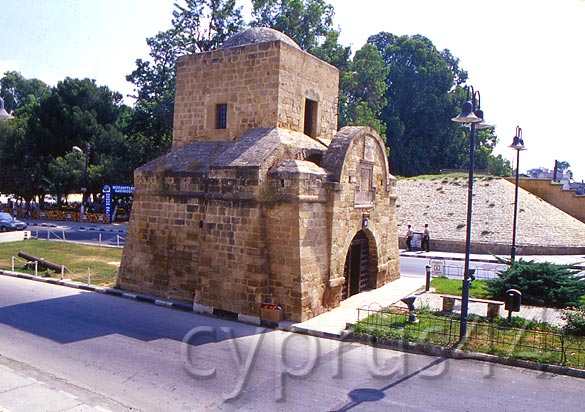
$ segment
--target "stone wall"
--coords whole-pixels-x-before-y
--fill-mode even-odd
[[[333,174],[332,178],[335,182],[329,215],[332,223],[331,266],[330,285],[336,285],[339,289],[342,285],[339,280],[343,278],[346,255],[353,238],[360,230],[364,231],[369,240],[370,247],[372,284],[378,287],[399,277],[399,263],[398,250],[395,246],[396,232],[395,202],[396,198],[394,177],[390,175],[383,142],[373,129],[365,127],[345,127],[337,135],[324,160],[325,167]],[[372,166],[372,185],[375,192],[375,203],[370,207],[356,208],[356,187],[360,185],[360,169],[363,164]],[[326,166],[337,163],[341,165],[339,169]],[[344,161],[340,162],[335,156],[344,156]],[[341,295],[338,291],[334,295],[338,300]],[[363,222],[367,217],[367,227]]]
[[[177,89],[175,101],[173,140],[173,149],[184,146],[195,141],[235,140],[251,129],[279,127],[302,132],[304,128],[305,104],[307,98],[317,102],[317,137],[329,139],[336,130],[337,114],[338,72],[336,68],[288,44],[277,41],[272,41],[222,49],[179,57],[177,64]],[[222,129],[216,127],[216,110],[218,104],[227,104],[227,127]]]
[[[537,179],[519,178],[519,187],[545,200],[549,203],[569,214],[582,222],[585,222],[585,196],[576,194],[575,190],[564,190],[562,184],[552,182],[549,180]],[[507,180],[515,184],[515,178],[508,178]]]
[[[182,186],[182,190],[167,186],[161,191],[160,181],[168,180],[152,173],[137,171],[135,177],[142,183],[136,193],[135,215],[128,229],[128,240],[124,250],[118,283],[122,289],[156,295],[179,300],[192,301],[201,306],[219,308],[236,313],[257,315],[263,294],[268,292],[267,236],[265,212],[262,203],[251,197],[230,195],[221,188],[229,180],[234,191],[239,192],[238,183],[257,177],[257,170],[238,171],[238,176],[216,176],[213,180],[197,174],[181,179],[191,182],[191,187]],[[205,184],[208,192],[200,190]]]
[[[269,223],[269,232],[271,279],[271,292],[278,297],[289,318],[296,320],[303,321],[324,312],[327,308],[324,299],[329,272],[330,224],[327,219],[328,185],[327,174],[325,170],[313,163],[305,161],[289,161],[270,172],[270,187],[276,197],[271,209]]]
[[[400,178],[397,182],[397,190],[398,244],[405,249],[403,239],[409,223],[415,232],[422,232],[425,223],[429,224],[431,232],[431,251],[436,250],[458,252],[465,252],[467,204],[467,177],[447,176],[438,175],[432,178]],[[518,254],[564,254],[585,253],[585,245],[582,234],[585,230],[585,224],[540,198],[520,187],[518,200],[516,244]],[[509,254],[511,247],[514,209],[515,185],[505,179],[486,176],[479,176],[474,179],[472,227],[472,253],[484,253]]]

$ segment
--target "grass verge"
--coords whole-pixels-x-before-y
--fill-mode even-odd
[[[18,257],[18,251],[38,257],[59,265],[64,265],[70,270],[65,272],[65,278],[86,283],[88,278],[87,272],[89,267],[91,276],[91,285],[113,287],[116,281],[117,270],[121,261],[122,249],[99,246],[95,246],[43,240],[29,240],[22,242],[16,242],[0,243],[0,269],[11,270],[13,256]],[[22,257],[15,261],[15,271],[34,275],[34,268],[26,268]],[[39,266],[38,271],[39,276],[60,277],[61,273],[56,273],[50,270],[45,270]]]
[[[462,292],[462,280],[449,279],[445,277],[440,277],[431,280],[431,287],[435,288],[437,294],[444,294],[457,296],[461,296]],[[487,286],[486,281],[480,280],[471,281],[470,292],[470,297],[480,299],[490,299],[491,297],[487,291],[486,286]]]

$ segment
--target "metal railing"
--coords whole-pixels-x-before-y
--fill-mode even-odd
[[[84,243],[89,243],[96,242],[97,245],[104,246],[110,246],[123,247],[125,242],[125,237],[118,234],[111,236],[107,236],[100,232],[96,232],[95,240],[90,239],[84,240],[74,240],[70,237],[68,240],[65,230],[58,230],[40,229],[42,230],[31,231],[36,239],[43,239],[53,241]]]
[[[433,277],[441,276],[445,276],[452,279],[463,279],[464,266],[452,263],[445,259],[429,259],[429,266],[433,267],[434,264],[440,263],[441,273],[433,273]],[[506,270],[509,266],[504,264],[490,265],[478,264],[472,262],[469,267],[474,270],[474,277],[479,280],[484,280],[496,278],[498,277],[498,272]]]
[[[541,328],[514,327],[504,323],[490,322],[479,320],[468,322],[468,334],[462,350],[492,354],[503,357],[521,359],[581,369],[585,369],[585,337],[572,335],[546,325],[541,325]],[[390,339],[394,339],[442,347],[453,347],[459,342],[459,330],[460,320],[458,316],[447,316],[427,314],[417,314],[417,322],[409,322],[409,312],[401,308],[380,309],[358,309],[358,322],[356,326],[356,332]]]

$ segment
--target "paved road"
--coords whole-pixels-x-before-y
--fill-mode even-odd
[[[380,411],[581,411],[583,400],[583,383],[580,379],[482,363],[477,361],[451,360],[412,354],[261,328],[101,294],[20,279],[0,277],[0,364],[34,377],[52,387],[82,398],[111,411]],[[0,392],[0,410],[7,407],[12,391]]]
[[[114,246],[123,247],[126,236],[127,224],[95,224],[79,222],[44,221],[33,219],[25,219],[32,236],[39,239],[45,239],[57,241],[62,240],[108,246]]]

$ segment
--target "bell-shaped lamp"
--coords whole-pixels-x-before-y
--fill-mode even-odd
[[[518,151],[525,150],[526,150],[523,140],[521,136],[516,135],[513,139],[513,142],[509,147],[514,149]]]
[[[467,101],[463,104],[461,113],[457,116],[450,120],[460,123],[476,123],[481,122],[482,119],[477,116],[476,115],[473,110],[473,104],[469,101]]]
[[[490,128],[494,127],[494,126],[485,122],[484,117],[483,111],[480,109],[474,112],[474,113],[477,117],[481,119],[482,120],[476,123],[475,124],[475,129],[477,130]],[[471,127],[471,123],[467,123],[462,126],[469,128]]]
[[[0,120],[6,120],[13,119],[13,116],[12,116],[5,110],[4,105],[4,101],[0,96]]]
[[[478,129],[485,129],[494,127],[486,122],[485,121],[483,111],[480,109],[474,112],[477,117],[481,118],[481,121],[475,124],[475,128]]]

